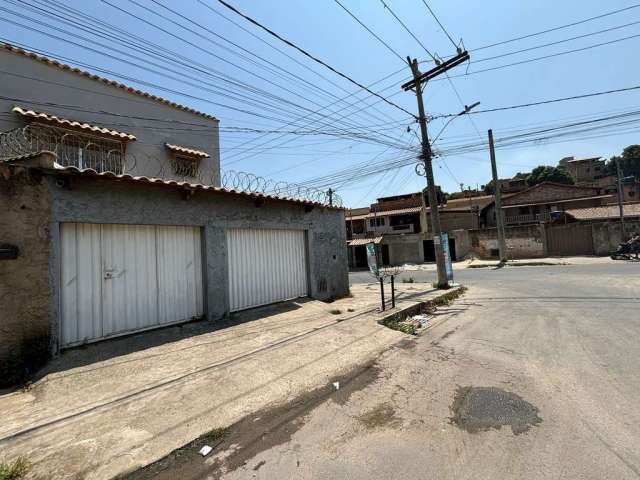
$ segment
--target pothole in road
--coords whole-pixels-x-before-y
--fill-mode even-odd
[[[538,408],[526,401],[517,394],[494,387],[475,387],[467,386],[457,388],[451,408],[453,416],[450,420],[460,428],[472,433],[476,433],[493,429],[499,429],[503,426],[510,426],[512,431],[516,435],[526,432],[532,427],[542,422]]]

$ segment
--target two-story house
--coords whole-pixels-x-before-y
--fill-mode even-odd
[[[0,316],[0,384],[12,383],[62,349],[140,331],[201,319],[218,320],[231,312],[304,296],[325,300],[349,293],[343,210],[324,203],[221,188],[218,121],[214,116],[6,44],[0,46],[0,294],[3,300]]]
[[[378,246],[382,263],[386,265],[399,265],[407,263],[435,262],[435,255],[430,211],[427,200],[422,192],[379,198],[377,202],[367,207],[348,210],[345,217],[348,242],[349,265],[353,268],[365,268],[367,264],[365,245],[372,242]],[[454,260],[466,253],[460,247],[458,237],[463,237],[462,232],[480,227],[480,211],[493,200],[493,195],[452,200],[439,206],[441,229],[449,234],[450,251]]]

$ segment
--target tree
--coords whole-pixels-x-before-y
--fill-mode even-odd
[[[438,205],[441,205],[445,204],[448,198],[449,194],[444,192],[443,191],[440,186],[436,185],[436,193]],[[428,193],[428,187],[424,187],[422,191],[425,199],[425,203],[428,207],[429,204]]]
[[[563,167],[543,166],[538,166],[532,170],[532,171],[526,178],[526,182],[528,186],[533,186],[546,181],[571,185],[575,183],[574,180],[568,172]]]
[[[606,163],[606,173],[609,175],[617,175],[616,166],[616,161],[620,161],[620,168],[625,176],[633,176],[637,179],[640,179],[640,145],[634,144],[624,148],[621,155],[614,156]]]
[[[486,195],[494,195],[495,191],[495,185],[493,180],[492,180],[482,187]]]

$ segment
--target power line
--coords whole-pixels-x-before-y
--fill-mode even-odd
[[[97,66],[88,65],[89,67],[99,71],[104,71],[110,74],[124,78],[134,81],[138,83],[145,84],[149,85],[155,88],[161,88],[165,89],[167,88],[153,84],[148,83],[150,82],[143,82],[143,81],[119,74],[118,73],[96,67]],[[142,67],[138,64],[133,64],[127,60],[123,60],[119,58],[112,55],[107,54],[105,55],[110,56],[116,59],[140,68],[143,68],[154,73],[157,73],[164,76],[178,80],[178,78],[171,77],[162,72],[151,70],[145,67]],[[211,90],[205,88],[200,85],[192,84],[194,86],[213,93],[220,94],[219,92]],[[70,42],[92,51],[97,51],[85,45],[78,44],[73,42]],[[214,103],[227,108],[233,108],[237,110],[237,108],[222,104],[216,102],[212,102]],[[33,30],[29,27],[21,24],[19,24],[21,27]],[[194,96],[186,94],[183,92],[176,92],[180,94],[193,97]],[[61,38],[54,35],[45,33],[45,34],[59,39]],[[221,94],[230,98],[239,99],[237,97]],[[145,61],[145,59],[138,57],[134,57],[141,61]],[[249,113],[248,111],[244,110],[239,110],[245,113]],[[89,40],[84,37],[78,37],[82,38],[86,41]],[[186,76],[189,78],[194,78],[195,81],[197,78]],[[207,99],[203,99],[203,100],[211,102],[211,101]],[[261,102],[266,105],[270,104],[263,102]],[[175,93],[174,89],[169,91],[171,91]],[[75,63],[82,64],[76,61],[75,61]],[[183,83],[185,79],[181,79]],[[377,132],[379,133],[384,136],[381,132]],[[306,109],[305,106],[301,108]],[[316,112],[311,112],[317,114],[317,110]],[[254,111],[250,113],[255,114]],[[69,33],[63,30],[61,30],[64,32]],[[148,62],[152,64],[154,62]],[[246,100],[245,103],[249,103]],[[49,56],[54,56],[52,55],[49,54]],[[43,31],[39,33],[44,33]],[[290,101],[286,103],[291,103]],[[153,64],[157,66],[157,64]],[[174,72],[177,73],[179,72]],[[188,83],[190,82],[185,82]],[[273,111],[275,110],[270,110]]]
[[[416,36],[393,11],[383,0],[379,0],[382,4],[400,24],[412,37],[425,51],[432,59],[436,63],[437,63],[436,59],[431,53],[424,45]]]
[[[469,50],[472,52],[477,51],[493,47],[540,35],[567,28],[602,18],[633,9],[640,7],[640,4],[635,4],[624,8],[611,11],[595,16],[578,21],[566,24],[548,29],[533,33],[486,45]]]
[[[241,12],[237,9],[223,0],[218,0],[218,2],[263,30],[301,53],[314,61],[327,68],[336,74],[371,94],[379,98],[388,104],[400,110],[415,119],[415,115],[402,107],[374,92],[365,86],[321,60],[314,56],[308,52],[257,21]]]
[[[640,34],[638,34],[609,41],[591,45],[584,47],[565,51],[534,58],[489,68],[469,72],[462,74],[452,76],[452,78],[456,78],[463,77],[479,73],[482,73],[519,65],[543,60],[573,53],[589,50],[595,48],[612,44],[631,39],[640,37]],[[433,81],[437,81],[440,79],[436,79]]]
[[[638,90],[640,89],[640,85],[629,87],[597,92],[553,99],[539,101],[522,104],[486,109],[482,109],[470,111],[468,115],[471,115],[516,109],[548,104],[593,97],[598,96],[616,93]],[[430,117],[430,120],[441,118],[448,118],[457,116],[459,114],[445,114],[441,115],[437,115]]]
[[[365,108],[368,108],[368,106],[361,108],[356,112],[353,113],[357,113]],[[141,39],[143,42],[149,44],[149,42],[147,42]],[[295,123],[295,121],[293,122],[288,122],[288,124]],[[155,50],[152,52],[148,52],[154,54],[155,54]],[[279,120],[274,118],[268,117],[274,120]],[[191,68],[192,68],[192,65],[186,65]],[[349,106],[353,105],[354,104],[349,104]],[[267,117],[263,115],[263,117],[267,118]],[[207,72],[205,71],[205,73],[209,73]],[[165,50],[166,52],[166,49],[162,49]],[[340,110],[344,110],[344,107],[343,109]],[[124,32],[125,34],[127,33],[125,32]],[[96,32],[91,32],[94,33]],[[344,99],[339,99],[342,100]],[[306,117],[309,115],[305,116]],[[91,16],[90,18],[92,18]],[[103,21],[102,23],[104,23]],[[138,36],[137,38],[139,38]],[[153,45],[152,43],[151,45]],[[159,48],[161,48],[160,46]],[[349,96],[351,96],[350,94]]]
[[[430,7],[426,1],[427,0],[422,0],[422,2],[429,11],[435,20],[454,46],[454,48],[457,48],[458,46],[451,36],[440,21],[434,12]]]
[[[338,5],[366,30],[383,45],[392,53],[397,57],[404,63],[407,63],[400,54],[390,46],[374,32],[368,27],[338,0],[334,0]]]
[[[617,30],[639,24],[640,20],[608,28],[589,33],[576,36],[544,44],[517,50],[494,56],[473,60],[473,64],[492,60],[521,53],[564,43],[571,41]]]

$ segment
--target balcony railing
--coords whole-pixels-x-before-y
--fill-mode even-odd
[[[533,223],[537,223],[550,220],[550,212],[545,212],[540,214],[526,214],[509,216],[505,216],[505,224],[516,224]]]
[[[376,234],[392,234],[411,233],[415,233],[414,224],[407,224],[405,225],[396,225],[392,226],[388,225],[384,226],[369,227],[371,232],[373,232]]]
[[[58,158],[58,163],[64,166],[74,166],[81,169],[90,168],[99,172],[109,171],[118,174],[124,173],[124,146],[121,141],[104,138],[55,127],[44,126],[35,124],[6,132],[0,133],[0,160],[43,151],[50,151],[56,154]]]

